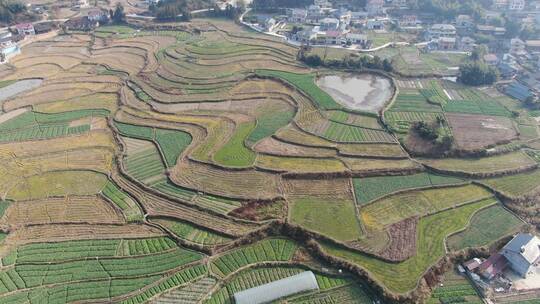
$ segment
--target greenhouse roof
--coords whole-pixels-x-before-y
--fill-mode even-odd
[[[312,271],[306,271],[296,275],[262,285],[236,293],[234,294],[235,304],[254,304],[265,303],[301,292],[312,290],[319,289],[315,276]]]

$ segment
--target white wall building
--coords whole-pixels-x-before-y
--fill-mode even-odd
[[[505,245],[501,251],[501,253],[508,261],[512,269],[517,273],[523,277],[526,278],[529,273],[536,267],[540,258],[540,241],[535,235],[520,233],[513,238],[510,242]]]

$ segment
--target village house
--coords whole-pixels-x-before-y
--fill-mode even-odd
[[[20,49],[17,44],[12,41],[12,36],[11,32],[3,32],[1,33],[0,34],[0,63],[4,63],[8,61],[9,59],[10,58],[20,53]]]
[[[514,38],[510,40],[510,54],[517,55],[515,56],[520,56],[525,54],[527,53],[525,49],[526,45],[521,39],[517,38]]]
[[[323,10],[317,5],[310,5],[307,10],[307,13],[306,22],[311,23],[319,23],[319,19],[320,20],[326,17],[325,16]]]
[[[519,72],[519,68],[514,64],[506,62],[504,60],[499,63],[497,67],[499,71],[500,76],[504,79],[510,79],[514,77]],[[504,54],[507,55],[511,55],[509,54]]]
[[[456,18],[456,27],[464,29],[470,29],[474,28],[475,24],[471,16],[467,15],[458,15]]]
[[[93,30],[98,27],[99,27],[99,22],[97,21],[93,21],[88,18],[88,16],[82,16],[84,17],[80,17],[72,18],[66,21],[63,26],[66,31],[74,30],[77,31],[89,31]]]
[[[328,9],[332,8],[332,3],[331,3],[327,0],[314,0],[314,5],[318,6],[323,9]]]
[[[79,0],[75,1],[72,1],[72,6],[75,8],[84,8],[89,7],[89,1],[87,0]]]
[[[340,24],[344,25],[348,25],[351,22],[352,16],[350,11],[346,9],[342,8],[338,9],[339,10],[334,11],[333,16],[337,19],[339,20]]]
[[[515,236],[510,242],[505,245],[501,251],[501,253],[508,261],[511,268],[520,275],[525,278],[530,273],[532,269],[536,267],[540,257],[540,240],[534,235],[521,233]]]
[[[382,20],[374,19],[369,19],[366,24],[366,28],[370,30],[380,30],[384,29],[384,23]]]
[[[38,34],[46,33],[51,31],[53,27],[53,23],[51,22],[39,22],[41,23],[36,23],[34,26],[35,33]]]
[[[510,0],[509,3],[508,9],[514,11],[521,11],[524,9],[526,4],[525,0]]]
[[[367,44],[368,40],[367,35],[358,33],[347,33],[345,36],[345,42],[348,44],[354,44],[363,45]]]
[[[311,29],[306,29],[296,33],[293,38],[294,39],[304,44],[307,44],[314,43],[317,37],[317,32],[316,32]]]
[[[401,9],[407,9],[409,4],[408,1],[409,0],[392,0],[391,3],[391,4],[394,8]]]
[[[398,25],[401,27],[416,27],[417,25],[418,20],[417,19],[417,15],[405,15],[401,16],[398,22]]]
[[[97,10],[92,10],[88,12],[88,19],[91,21],[96,22],[100,22],[102,23],[107,21],[108,20],[108,16],[107,13],[101,10],[99,10],[95,9]]]
[[[384,0],[368,0],[366,4],[366,12],[367,10],[369,16],[375,16],[382,15],[384,12]]]
[[[277,25],[277,23],[275,19],[270,17],[271,18],[268,18],[263,22],[264,30],[268,32],[272,32],[275,28]]]
[[[338,31],[326,31],[324,35],[326,45],[340,45],[342,41],[342,32]]]
[[[363,11],[361,12],[351,12],[351,19],[350,23],[357,26],[359,25],[363,25],[367,22],[368,16],[367,12],[363,12]]]
[[[429,40],[438,39],[443,37],[450,38],[455,38],[456,36],[456,27],[450,24],[435,24],[430,27],[430,28],[427,33],[427,39]]]
[[[33,25],[31,24],[33,23],[21,23],[15,25],[16,32],[20,35],[26,36],[27,35],[33,35],[35,34],[35,30]]]
[[[498,36],[504,36],[506,32],[506,29],[503,27],[497,27],[489,25],[477,25],[476,28],[477,32],[481,34],[487,35]]]
[[[475,41],[473,38],[466,36],[464,37],[462,37],[459,41],[459,49],[466,52],[471,52],[475,49],[476,45]]]
[[[540,40],[527,40],[525,44],[526,46],[526,50],[531,53],[534,54],[540,54]]]
[[[338,19],[334,18],[325,18],[321,20],[320,25],[320,29],[323,31],[334,31],[338,30],[340,23],[340,22]]]
[[[483,56],[484,62],[489,65],[494,66],[495,66],[499,63],[499,59],[497,55],[492,53],[491,53]]]
[[[456,48],[456,38],[454,37],[439,37],[441,38],[437,39],[437,45],[439,50],[451,50]]]
[[[509,4],[509,0],[494,0],[492,6],[492,8],[498,10],[505,9],[507,8]]]
[[[288,10],[288,16],[287,20],[292,23],[305,23],[308,15],[308,13],[306,9],[302,9],[294,8]]]

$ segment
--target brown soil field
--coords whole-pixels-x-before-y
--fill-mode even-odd
[[[124,219],[120,212],[113,208],[111,204],[96,196],[89,196],[87,197],[77,197],[53,198],[36,201],[24,201],[11,203],[0,221],[0,225],[8,225],[12,229],[16,227],[40,224],[69,223],[106,224],[120,224],[124,223]]]
[[[380,252],[379,251],[379,256],[392,261],[403,261],[413,256],[416,252],[416,227],[418,220],[417,216],[403,220],[387,227],[387,231],[390,237],[390,241],[387,248]]]
[[[266,200],[275,198],[279,196],[279,191],[278,187],[279,179],[276,175],[250,169],[246,170],[237,171],[222,169],[213,166],[192,161],[182,161],[173,170],[170,177],[172,181],[181,186],[192,189],[197,189],[207,193],[242,199],[261,199]]]
[[[14,246],[18,246],[30,243],[55,242],[74,240],[103,239],[125,239],[164,236],[164,232],[157,228],[151,226],[138,224],[113,225],[109,224],[51,224],[22,227],[8,234],[4,242],[5,246],[1,246],[0,257],[6,253]]]
[[[289,197],[300,196],[322,197],[336,199],[343,199],[352,200],[353,198],[349,179],[345,178],[328,178],[326,179],[313,180],[311,179],[285,179],[283,182],[284,193]]]
[[[279,140],[273,137],[269,137],[262,140],[253,147],[256,152],[270,154],[272,155],[285,156],[312,157],[333,157],[337,156],[337,152],[332,149],[310,147],[292,144],[285,142]]]
[[[509,118],[501,117],[477,115],[463,114],[447,113],[446,116],[450,125],[458,149],[463,150],[476,150],[500,143],[507,142],[517,138],[518,134],[513,123]]]

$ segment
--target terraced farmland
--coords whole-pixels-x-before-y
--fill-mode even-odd
[[[524,226],[524,223],[514,215],[499,205],[496,205],[480,211],[474,215],[467,229],[448,238],[447,242],[449,247],[454,250],[460,250],[466,248],[471,248],[490,245],[494,241],[517,232]]]
[[[298,246],[293,241],[286,239],[267,239],[248,246],[242,247],[220,256],[214,259],[211,264],[211,270],[216,276],[225,277],[237,271],[246,266],[253,265],[262,262],[268,262],[277,261],[286,262],[291,260]]]
[[[539,122],[511,101],[490,97],[489,91],[431,78],[400,78],[393,74],[396,96],[382,113],[366,113],[346,108],[317,86],[316,78],[339,71],[309,67],[297,60],[299,48],[274,37],[256,33],[224,18],[195,18],[189,22],[159,24],[145,19],[133,25],[103,26],[88,32],[64,31],[25,45],[22,52],[0,70],[0,87],[35,78],[40,84],[0,102],[0,303],[232,303],[233,293],[312,269],[321,290],[289,296],[286,303],[379,303],[399,299],[410,301],[414,291],[429,299],[429,288],[417,288],[422,276],[431,277],[430,267],[446,255],[463,248],[487,246],[516,231],[530,228],[523,219],[537,224],[535,205],[540,181],[534,131]],[[419,121],[439,123],[453,142],[445,158],[434,155],[415,157],[407,145],[412,124]],[[455,288],[435,289],[430,301],[445,300],[451,292],[473,299],[471,291],[460,283]],[[432,55],[421,54],[435,65],[443,64]],[[471,122],[484,126],[469,132]],[[479,145],[470,144],[486,137]]]

